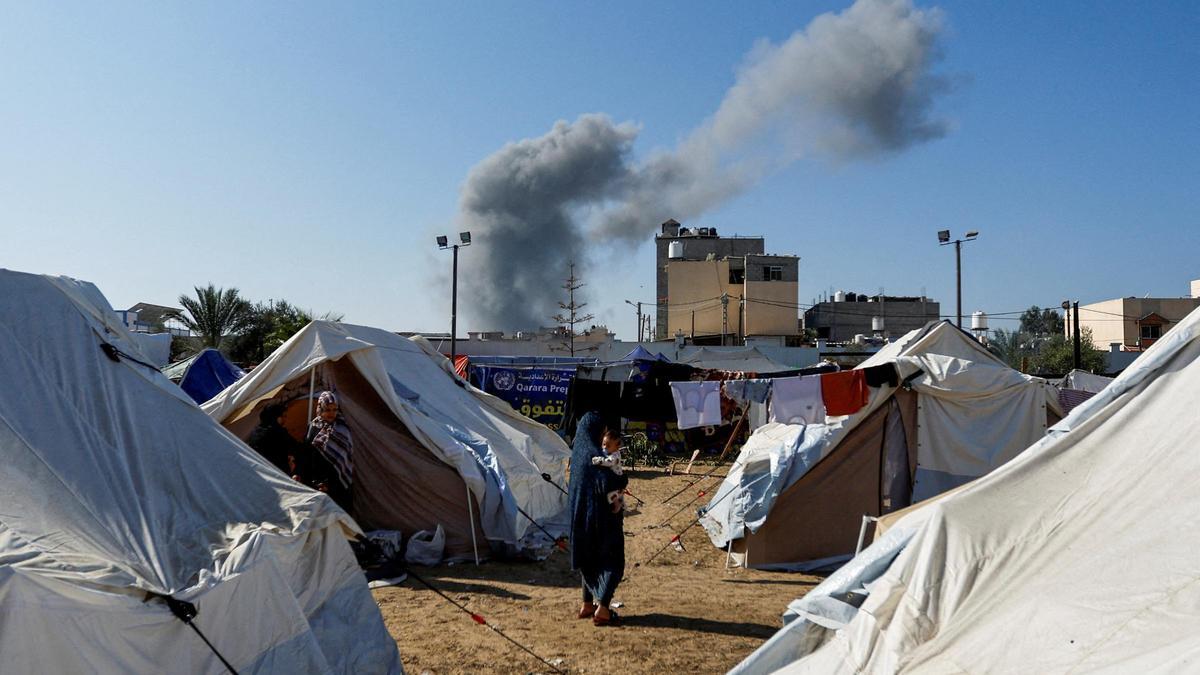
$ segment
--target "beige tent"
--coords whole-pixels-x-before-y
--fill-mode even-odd
[[[1036,440],[1060,417],[1055,389],[1045,381],[1018,373],[994,357],[974,339],[948,322],[938,322],[904,336],[859,367],[893,364],[902,376],[912,376],[909,386],[873,388],[868,406],[854,415],[829,419],[826,424],[798,425],[770,424],[754,432],[701,520],[714,544],[742,555],[743,565],[762,568],[809,569],[836,563],[854,553],[863,516],[878,516],[952,489],[994,469]]]
[[[406,536],[441,525],[446,533],[446,557],[464,560],[496,548],[510,553],[550,544],[538,524],[556,536],[565,534],[565,496],[541,477],[543,471],[561,486],[569,449],[551,430],[518,414],[506,403],[474,389],[451,373],[447,360],[422,341],[407,339],[379,329],[315,321],[286,343],[253,372],[205,405],[203,409],[237,436],[246,440],[258,421],[258,412],[273,402],[286,405],[285,426],[296,439],[303,439],[310,414],[310,396],[325,390],[335,391],[354,440],[354,482],[351,512],[365,529],[398,529]]]

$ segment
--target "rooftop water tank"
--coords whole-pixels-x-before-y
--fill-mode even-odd
[[[684,258],[683,242],[679,241],[670,241],[668,248],[668,258],[672,260],[679,260]]]
[[[971,321],[971,331],[988,331],[988,318],[985,312],[977,311],[972,314]]]
[[[885,325],[883,317],[873,316],[871,321],[872,331],[878,333],[882,333],[885,329]]]
[[[846,302],[846,292],[840,290],[835,293],[834,298],[834,302]]]

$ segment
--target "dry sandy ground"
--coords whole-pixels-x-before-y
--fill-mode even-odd
[[[693,479],[650,469],[631,472],[630,490],[647,503],[626,519],[626,575],[615,596],[626,624],[622,627],[598,628],[575,618],[580,602],[579,577],[570,571],[567,556],[559,551],[542,563],[491,563],[418,568],[414,571],[536,653],[571,673],[661,673],[688,672],[721,673],[736,664],[776,631],[786,605],[821,581],[817,576],[725,569],[725,553],[714,548],[698,524],[683,535],[684,553],[670,547],[648,566],[633,566],[645,560],[695,517],[694,505],[674,518],[670,527],[655,527],[703,488],[713,491],[718,481],[709,479],[664,505],[660,502]],[[373,591],[389,629],[397,641],[409,675],[457,673],[545,673],[551,670],[427,589],[410,580],[400,586]]]

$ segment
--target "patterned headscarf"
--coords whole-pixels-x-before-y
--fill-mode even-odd
[[[317,405],[317,416],[311,421],[311,426],[317,429],[311,444],[333,465],[340,483],[346,488],[350,488],[353,480],[353,441],[351,433],[340,410],[333,422],[327,422],[320,414],[330,407],[339,404],[333,391],[324,391],[319,395]]]

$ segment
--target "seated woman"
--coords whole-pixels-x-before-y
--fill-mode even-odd
[[[607,430],[598,413],[588,412],[581,418],[575,438],[571,460],[568,496],[571,525],[570,537],[572,569],[580,571],[582,581],[583,604],[578,614],[579,619],[591,618],[595,626],[617,625],[620,617],[608,608],[624,571],[623,511],[608,500],[609,493],[625,490],[629,478],[592,462],[593,458],[603,458],[620,447],[618,432]]]
[[[317,415],[310,423],[306,440],[316,451],[316,460],[325,465],[323,473],[329,477],[325,484],[325,490],[339,506],[348,511],[352,505],[353,462],[352,461],[353,439],[344,417],[340,411],[336,395],[331,391],[324,391],[318,396]]]
[[[247,440],[247,444],[284,473],[293,476],[296,472],[293,467],[299,444],[286,430],[281,423],[285,409],[283,404],[275,403],[266,406],[259,414],[259,423],[253,430]]]

